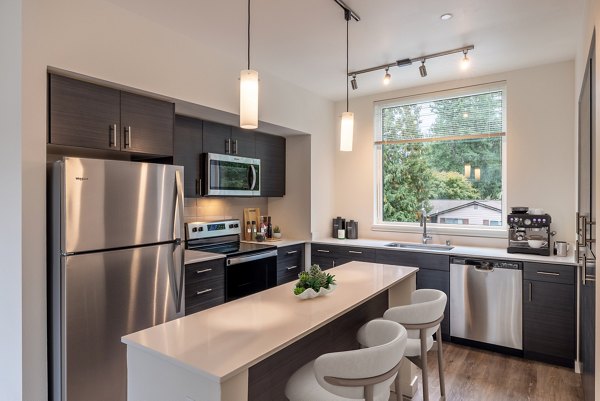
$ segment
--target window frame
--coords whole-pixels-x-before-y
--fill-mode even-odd
[[[505,134],[502,139],[502,224],[498,226],[464,225],[436,223],[428,223],[428,232],[435,234],[441,234],[499,238],[506,238],[508,234],[508,227],[506,223],[507,207],[507,143],[508,139],[507,112],[507,89],[506,80],[488,83],[401,97],[377,101],[373,103],[374,113],[373,147],[374,155],[374,193],[373,222],[371,227],[373,231],[416,233],[423,232],[418,222],[389,222],[383,221],[383,196],[382,145],[374,143],[382,139],[382,109],[392,106],[399,106],[428,101],[432,101],[471,95],[495,91],[502,91],[503,112],[502,119]]]

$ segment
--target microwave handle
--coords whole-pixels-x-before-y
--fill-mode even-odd
[[[256,183],[256,170],[254,165],[250,165],[249,168],[248,181],[250,190],[254,190]]]

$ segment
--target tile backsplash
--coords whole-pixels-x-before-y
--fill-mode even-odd
[[[267,198],[258,197],[254,198],[240,198],[236,197],[226,198],[185,198],[184,214],[185,222],[208,221],[227,219],[236,219],[243,220],[243,208],[255,207],[260,208],[261,215],[268,215],[268,203]]]

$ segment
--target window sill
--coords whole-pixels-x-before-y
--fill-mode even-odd
[[[430,223],[427,227],[427,232],[431,234],[475,237],[494,238],[508,238],[508,230],[506,227],[494,228],[483,228],[452,226],[448,225],[436,224]],[[418,224],[404,223],[376,223],[371,226],[372,231],[391,232],[414,233],[422,233],[423,229]]]

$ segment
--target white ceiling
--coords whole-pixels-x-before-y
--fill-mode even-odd
[[[516,69],[575,58],[576,41],[580,34],[584,0],[344,0],[362,17],[360,22],[350,21],[350,70],[356,70],[473,44],[476,49],[468,54],[472,61],[470,69],[466,72],[459,69],[460,54],[431,60],[426,63],[429,75],[424,79],[419,76],[418,63],[411,66],[391,69],[392,81],[386,88],[382,84],[383,70],[358,76],[359,89],[351,92],[351,96],[359,96],[396,89]],[[252,0],[252,68],[262,72],[267,72],[329,99],[340,100],[345,97],[345,39],[346,25],[341,8],[332,0]],[[244,68],[246,57],[246,0],[171,0],[167,2],[139,0],[108,0],[117,5],[195,39]],[[440,20],[440,15],[447,12],[455,16],[449,21]]]

